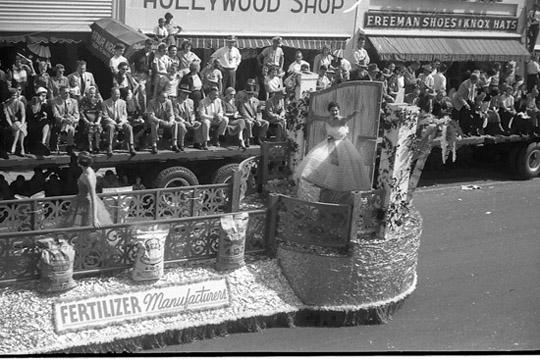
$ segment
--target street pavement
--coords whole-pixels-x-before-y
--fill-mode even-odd
[[[260,333],[234,334],[227,337],[200,341],[153,350],[145,353],[227,352],[246,353],[266,352],[288,354],[292,353],[357,352],[439,352],[451,353],[485,351],[510,351],[516,355],[519,351],[540,350],[540,178],[527,181],[499,181],[481,180],[450,183],[421,188],[415,193],[414,204],[424,218],[424,226],[419,253],[417,288],[394,315],[393,320],[383,325],[331,328],[270,328]]]

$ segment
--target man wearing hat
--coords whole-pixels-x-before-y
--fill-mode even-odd
[[[266,106],[265,110],[266,120],[272,125],[276,126],[276,137],[278,141],[285,139],[285,133],[286,123],[285,112],[286,114],[284,99],[286,95],[286,89],[282,88],[280,91],[274,92],[273,96],[268,100],[266,102]]]
[[[243,106],[241,105],[246,102],[250,97],[250,90],[254,90],[255,92],[255,98],[258,94],[258,88],[256,80],[252,78],[248,78],[247,81],[246,88],[240,91],[236,94],[236,105],[239,109]]]
[[[255,127],[257,135],[254,139],[254,144],[259,145],[261,142],[266,140],[267,133],[269,125],[268,121],[262,119],[262,114],[260,110],[260,102],[256,97],[257,93],[255,85],[248,85],[245,91],[249,97],[239,105],[239,111],[246,123],[244,138],[246,143],[246,147],[250,147],[250,140],[253,136]]]
[[[231,87],[236,88],[236,73],[237,69],[241,62],[241,55],[239,49],[235,46],[237,41],[235,35],[229,35],[226,41],[227,45],[217,50],[211,55],[211,59],[219,59],[220,63],[220,69],[223,75],[223,88]]]
[[[200,101],[198,109],[198,118],[202,125],[201,130],[195,138],[196,143],[195,148],[204,148],[210,139],[209,132],[210,126],[214,126],[218,127],[216,136],[213,140],[214,145],[218,148],[221,144],[220,141],[224,141],[224,135],[227,129],[228,123],[228,119],[224,114],[223,104],[219,96],[219,90],[217,87],[213,87],[205,98]]]
[[[360,61],[358,65],[356,67],[352,72],[350,78],[352,80],[371,80],[371,79],[368,72],[368,65],[366,64],[362,61]]]
[[[275,66],[279,69],[279,73],[282,73],[283,69],[284,59],[284,53],[281,47],[282,43],[282,37],[277,36],[272,39],[272,46],[264,48],[262,52],[257,56],[257,61],[260,67],[265,66],[263,65],[270,66]]]
[[[47,100],[47,90],[43,87],[39,87],[36,91],[36,95],[31,100],[28,105],[27,118],[28,116],[28,134],[29,150],[39,155],[50,155],[49,143],[51,132],[51,125],[53,118],[52,109]]]
[[[172,102],[175,120],[178,124],[178,148],[181,152],[185,150],[185,136],[188,130],[193,128],[196,132],[201,130],[201,122],[195,121],[196,115],[193,100],[189,98],[190,91],[188,84],[180,84],[178,91],[178,97]]]

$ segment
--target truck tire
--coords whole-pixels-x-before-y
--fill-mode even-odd
[[[234,171],[238,169],[239,165],[236,163],[232,163],[220,167],[212,176],[211,182],[214,184],[226,183],[230,183],[232,180]]]
[[[538,142],[533,142],[527,145],[529,146],[524,146],[520,152],[517,159],[517,164],[516,164],[518,172],[521,178],[525,179],[529,179],[538,176],[540,173],[540,146]]]
[[[199,182],[195,174],[190,170],[184,167],[174,166],[175,167],[170,167],[163,170],[159,173],[153,182],[153,188],[164,188],[177,187],[198,185]]]

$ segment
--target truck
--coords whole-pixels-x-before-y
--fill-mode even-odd
[[[160,150],[157,154],[153,154],[148,151],[140,151],[133,157],[126,151],[119,151],[110,156],[103,154],[94,155],[94,168],[115,168],[117,174],[120,178],[126,174],[131,182],[137,177],[141,178],[143,184],[148,188],[167,188],[212,183],[222,183],[229,179],[233,171],[243,160],[260,154],[260,146],[254,145],[243,150],[238,147],[212,147],[208,150],[200,150],[186,147],[185,152],[178,153],[167,150]],[[0,160],[0,171],[28,171],[34,168],[51,169],[76,165],[76,157],[63,154],[44,157],[12,157],[6,160]]]
[[[506,162],[506,169],[518,179],[530,179],[536,177],[540,174],[540,137],[533,134],[521,135],[513,134],[511,135],[499,135],[493,136],[489,135],[465,137],[457,140],[456,147],[470,146],[475,150],[483,152],[492,158],[496,155],[504,158]],[[440,146],[440,140],[436,139],[432,145],[436,147]]]

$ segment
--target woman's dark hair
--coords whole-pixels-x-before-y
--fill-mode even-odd
[[[332,101],[328,104],[327,109],[329,112],[332,108],[336,107],[334,108],[340,109],[340,107],[338,103],[333,101]]]
[[[88,167],[92,165],[93,161],[93,160],[89,152],[85,151],[81,151],[83,152],[80,152],[78,158],[78,162],[81,166]]]

